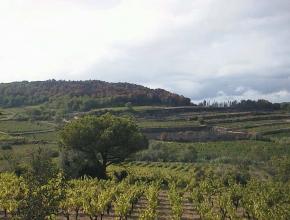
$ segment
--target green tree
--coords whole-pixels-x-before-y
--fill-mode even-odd
[[[80,119],[72,121],[71,123],[67,124],[61,133],[60,145],[64,154],[68,154],[68,152],[79,152],[90,167],[93,163],[93,169],[95,172],[95,176],[102,178],[106,178],[106,167],[110,164],[123,161],[131,154],[148,146],[148,142],[144,135],[140,131],[137,125],[132,119],[119,117],[110,114],[106,114],[100,117],[94,116],[86,116]],[[71,166],[70,161],[63,161],[67,166]],[[94,176],[94,172],[85,173]]]
[[[26,198],[24,203],[22,204],[20,216],[22,220],[36,220],[45,219],[53,215],[57,214],[59,205],[64,195],[63,189],[65,184],[62,174],[58,174],[56,166],[53,163],[50,156],[49,157],[49,152],[39,148],[37,151],[32,153],[27,172],[24,176],[24,180],[27,188]]]

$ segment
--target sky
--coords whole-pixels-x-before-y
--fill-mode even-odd
[[[267,99],[274,102],[290,101],[290,0],[0,0],[0,82],[45,80],[50,79],[81,80],[94,79],[112,82],[127,82],[139,84],[152,88],[162,88],[189,97],[194,101],[206,99],[220,101],[238,99]]]

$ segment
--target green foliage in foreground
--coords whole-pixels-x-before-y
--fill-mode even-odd
[[[160,190],[167,193],[170,203],[171,219],[180,220],[183,212],[182,201],[188,199],[196,212],[204,219],[246,219],[250,220],[257,219],[290,219],[290,187],[289,182],[277,182],[269,180],[265,181],[250,177],[242,179],[238,177],[238,170],[233,173],[221,173],[209,167],[198,168],[193,166],[190,172],[154,167],[144,167],[140,169],[127,169],[128,175],[122,182],[112,177],[110,180],[100,180],[89,178],[65,180],[61,174],[55,175],[53,169],[42,167],[45,165],[49,167],[52,165],[33,162],[33,169],[29,176],[19,177],[10,173],[0,173],[0,188],[1,192],[0,197],[0,210],[4,210],[4,215],[16,219],[29,219],[33,220],[46,219],[54,219],[58,216],[63,215],[68,219],[72,217],[79,220],[81,214],[92,219],[96,219],[105,215],[116,216],[120,219],[126,219],[131,215],[136,205],[142,196],[147,202],[145,209],[140,213],[139,220],[158,219],[158,197]],[[42,169],[37,170],[34,163],[38,164]],[[117,172],[116,167],[112,167],[112,171]],[[44,178],[43,183],[38,181]]]

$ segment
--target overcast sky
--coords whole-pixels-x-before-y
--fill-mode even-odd
[[[160,87],[189,97],[193,100],[212,99],[219,100],[249,98],[255,99],[264,98],[273,101],[290,101],[290,0],[0,0],[0,82],[6,82],[28,80],[65,79],[76,80],[95,79],[113,82],[131,82],[154,88]]]

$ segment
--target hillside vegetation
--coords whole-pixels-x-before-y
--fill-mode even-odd
[[[190,105],[190,99],[184,97],[167,91],[162,89],[150,89],[143,86],[127,83],[110,83],[96,80],[84,81],[63,81],[50,80],[46,81],[41,81],[29,82],[25,81],[21,82],[5,83],[0,83],[0,107],[16,107],[32,105],[36,105],[48,103],[50,107],[59,108],[64,108],[68,111],[86,111],[93,108],[102,107],[123,106],[129,102],[136,105],[167,105],[171,106]]]

